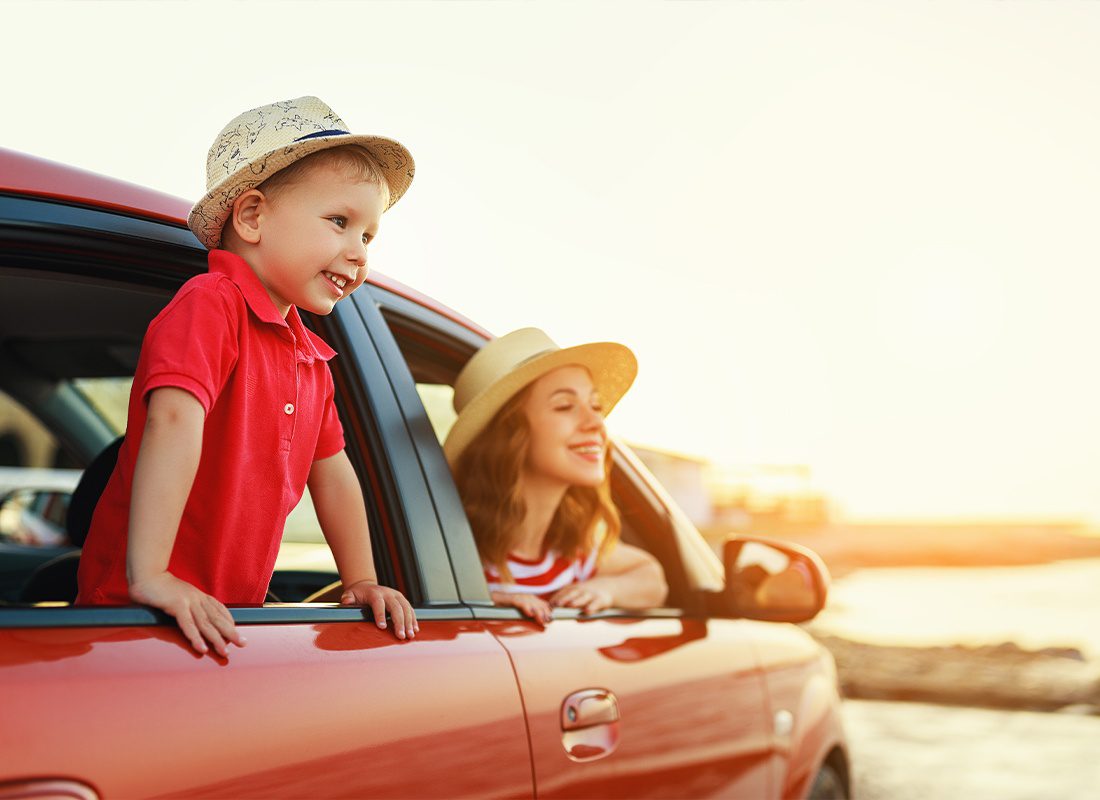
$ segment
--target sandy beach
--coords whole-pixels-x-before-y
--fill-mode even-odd
[[[1100,736],[1100,718],[1064,713],[1044,713],[957,707],[920,703],[847,700],[842,709],[852,755],[855,797],[864,800],[1035,800],[1042,797],[1063,800],[1093,800],[1100,789],[1100,765],[1094,748]]]

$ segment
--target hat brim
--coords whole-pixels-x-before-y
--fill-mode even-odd
[[[470,400],[458,416],[444,443],[444,453],[452,468],[469,445],[488,425],[500,409],[522,389],[542,376],[560,367],[578,365],[588,369],[603,404],[605,417],[612,410],[633,383],[637,373],[637,361],[632,351],[624,345],[612,342],[598,342],[550,351],[525,361]]]
[[[366,149],[378,164],[389,187],[389,199],[387,210],[395,204],[410,186],[414,173],[414,162],[408,150],[397,141],[379,136],[344,134],[329,136],[320,136],[276,148],[254,159],[251,163],[232,173],[203,196],[192,208],[188,216],[188,226],[203,245],[210,249],[219,247],[223,228],[230,216],[233,204],[241,194],[257,186],[280,170],[307,156],[325,149],[342,146],[353,145]]]

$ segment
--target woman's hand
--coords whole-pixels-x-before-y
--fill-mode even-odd
[[[180,629],[196,651],[204,654],[209,651],[208,642],[221,657],[228,657],[228,642],[244,647],[246,639],[238,633],[231,615],[226,607],[214,597],[203,592],[193,585],[166,572],[160,572],[129,585],[129,596],[136,602],[163,610],[175,618]]]
[[[552,619],[552,611],[551,604],[535,595],[518,593],[492,592],[491,597],[494,603],[503,606],[511,606],[518,609],[526,616],[542,625],[548,624]]]
[[[561,589],[551,597],[550,602],[552,606],[580,608],[584,614],[593,614],[608,608],[614,605],[614,599],[610,591],[596,579],[572,584]]]
[[[340,599],[342,605],[367,606],[371,608],[377,627],[384,629],[386,625],[387,610],[393,622],[395,635],[400,639],[413,639],[419,629],[412,606],[404,596],[396,590],[379,584],[371,580],[361,580],[346,587]]]
[[[619,542],[609,552],[600,559],[596,576],[573,586],[589,588],[597,587],[613,599],[606,605],[598,606],[597,611],[612,605],[622,608],[635,609],[653,608],[661,606],[666,600],[668,588],[660,563],[653,555],[637,547]],[[556,596],[560,596],[571,587],[565,587]],[[594,613],[586,608],[585,613]]]

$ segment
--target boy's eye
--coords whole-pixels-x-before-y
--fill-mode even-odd
[[[332,216],[328,219],[341,228],[346,227],[347,221],[345,217],[339,216]]]

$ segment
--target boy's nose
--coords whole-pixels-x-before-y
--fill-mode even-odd
[[[365,243],[360,242],[350,246],[346,254],[347,261],[355,264],[360,267],[365,267],[367,259],[367,248]]]

